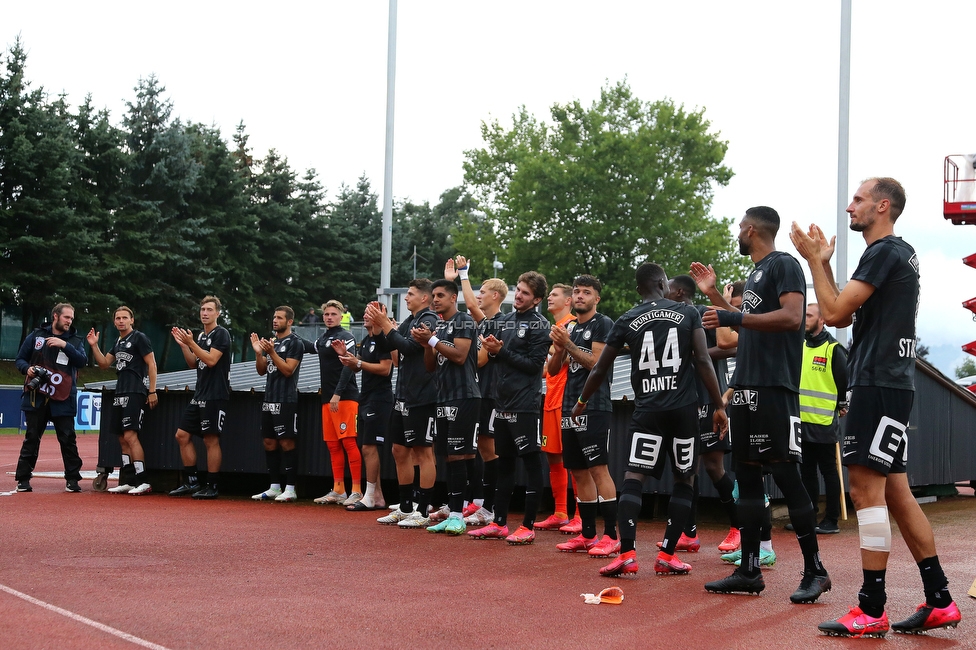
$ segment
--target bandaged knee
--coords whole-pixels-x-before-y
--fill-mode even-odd
[[[891,530],[887,506],[874,506],[856,510],[860,539],[860,548],[864,550],[889,553],[891,548]]]

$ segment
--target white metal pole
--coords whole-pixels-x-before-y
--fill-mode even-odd
[[[850,76],[851,32],[851,0],[841,0],[841,14],[839,92],[838,155],[837,180],[837,234],[835,254],[835,269],[837,286],[841,288],[846,284],[848,277],[847,265],[848,251],[848,217],[846,210],[848,203],[849,151]],[[848,345],[848,328],[837,328],[837,338],[841,344]]]
[[[397,0],[389,0],[388,58],[385,158],[381,256],[381,269],[380,288],[390,288],[391,275],[393,181],[393,158],[394,136],[396,56]],[[389,296],[383,296],[381,299],[387,307],[391,307]]]

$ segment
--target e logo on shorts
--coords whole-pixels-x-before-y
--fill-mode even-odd
[[[907,464],[908,454],[908,439],[906,433],[907,426],[885,415],[881,419],[872,439],[869,453],[889,466],[893,463],[895,456],[901,449],[902,462]]]
[[[648,433],[634,432],[632,439],[630,462],[636,465],[643,465],[654,467],[657,463],[658,458],[663,440],[661,436]]]

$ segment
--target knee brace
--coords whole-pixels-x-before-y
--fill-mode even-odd
[[[860,539],[860,548],[864,550],[889,553],[891,549],[891,530],[887,506],[873,506],[857,510],[857,515]]]

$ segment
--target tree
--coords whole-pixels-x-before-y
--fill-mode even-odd
[[[126,297],[118,295],[110,281],[111,273],[105,254],[110,249],[115,215],[124,201],[126,170],[128,158],[123,150],[124,132],[111,124],[107,109],[96,110],[89,94],[72,118],[74,138],[79,155],[75,159],[69,200],[77,213],[84,214],[92,263],[85,269],[88,286],[86,290],[94,323],[109,321],[115,308],[124,302]]]
[[[504,247],[499,240],[494,221],[483,211],[475,208],[461,213],[451,232],[456,251],[468,259],[471,267],[470,278],[474,284],[492,277],[504,277],[504,271],[496,271],[492,265],[500,252],[504,257]]]
[[[272,148],[260,163],[261,171],[254,176],[250,195],[252,219],[255,224],[259,246],[259,254],[253,270],[257,322],[261,324],[261,331],[267,330],[272,309],[278,305],[304,304],[305,293],[298,282],[303,259],[313,256],[301,249],[302,225],[295,217],[296,175],[285,158]]]
[[[435,279],[442,277],[445,260],[459,252],[454,240],[459,224],[463,224],[468,214],[476,210],[477,204],[473,197],[462,187],[455,187],[444,191],[433,208],[426,202],[420,204],[404,201],[394,206],[393,221],[393,268],[391,272],[391,285],[404,288],[413,277],[424,277]]]
[[[929,352],[929,347],[921,343],[921,338],[919,337],[916,342],[916,357],[920,359],[927,360]]]
[[[320,304],[320,297],[330,294],[333,277],[328,272],[328,258],[331,252],[328,239],[328,207],[325,201],[325,190],[317,179],[317,175],[315,169],[308,169],[296,185],[296,193],[294,201],[294,214],[302,229],[300,244],[302,252],[298,281],[304,295],[301,302],[292,305],[297,315],[306,313],[308,307]]]
[[[376,300],[375,288],[380,278],[382,223],[382,214],[378,208],[378,196],[373,192],[368,179],[363,175],[358,180],[354,189],[342,184],[335,200],[329,204],[321,229],[315,230],[324,240],[322,244],[323,267],[328,280],[328,292],[322,299],[337,299],[348,307],[357,319],[368,301]]]
[[[976,375],[976,361],[972,357],[968,357],[954,369],[955,375],[957,379],[962,379],[962,378]]]
[[[112,245],[106,254],[111,274],[110,280],[115,290],[139,312],[160,323],[188,324],[193,322],[197,304],[206,290],[212,286],[212,270],[200,263],[204,237],[207,233],[201,216],[189,210],[188,199],[194,191],[202,166],[192,155],[192,139],[180,119],[170,121],[173,104],[162,96],[165,89],[154,76],[140,80],[136,88],[136,101],[127,103],[128,110],[123,120],[125,131],[125,150],[128,154],[125,201],[118,211],[110,236]]]
[[[238,151],[232,152],[216,127],[190,123],[186,130],[192,157],[199,165],[199,173],[192,192],[186,197],[188,218],[199,222],[204,243],[196,250],[195,263],[200,268],[206,268],[212,276],[212,285],[201,288],[197,301],[206,294],[215,294],[222,300],[222,320],[245,350],[251,350],[248,335],[255,325],[252,317],[260,310],[255,298],[256,287],[260,286],[260,279],[253,274],[258,262],[259,242],[254,216],[248,210],[247,179],[252,178],[238,167]],[[235,136],[235,142],[247,149],[242,124]],[[170,346],[170,336],[165,345]],[[195,314],[191,311],[187,318]]]
[[[728,219],[712,219],[708,214],[715,186],[728,184],[733,172],[722,164],[728,145],[711,132],[703,111],[688,111],[669,100],[644,102],[634,97],[626,81],[603,87],[599,100],[586,109],[577,101],[551,107],[552,125],[544,124],[521,108],[509,130],[495,121],[481,125],[485,148],[466,152],[465,180],[486,215],[483,222],[472,216],[460,226],[460,238],[469,243],[472,233],[492,233],[499,247],[494,251],[514,276],[524,270],[537,269],[553,282],[568,282],[583,272],[600,277],[605,286],[600,310],[616,316],[634,303],[634,268],[645,260],[660,263],[672,274],[685,273],[693,260],[712,262],[721,279],[744,277],[745,267],[733,248]]]
[[[6,75],[0,77],[0,243],[0,297],[22,306],[24,334],[29,325],[36,325],[50,315],[51,309],[56,302],[71,301],[80,313],[89,309],[93,283],[97,286],[99,277],[93,254],[98,231],[87,226],[84,213],[75,209],[80,202],[75,175],[81,165],[80,154],[75,143],[71,117],[64,97],[49,103],[42,88],[32,89],[25,76],[26,52],[18,39],[6,54]]]

